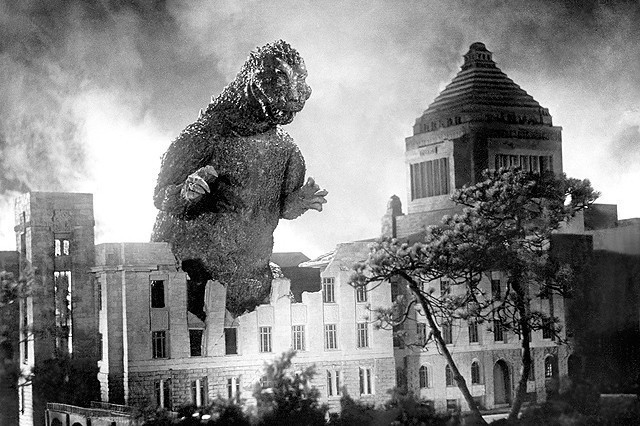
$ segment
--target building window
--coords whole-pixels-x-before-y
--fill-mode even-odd
[[[444,322],[442,325],[442,333],[445,344],[451,344],[453,343],[452,334],[452,324],[449,322]]]
[[[540,170],[543,171],[552,171],[554,170],[553,165],[553,157],[551,156],[542,156],[539,158],[540,166]]]
[[[237,398],[239,398],[241,393],[240,386],[241,388],[241,381],[240,377],[235,377],[231,378],[227,378],[227,391],[228,399]]]
[[[158,407],[164,408],[168,410],[172,410],[171,391],[171,379],[166,379],[164,380],[159,380],[155,381],[155,393],[156,403]]]
[[[553,330],[553,325],[552,320],[548,319],[545,319],[542,328],[542,335],[543,339],[553,339],[554,335]]]
[[[473,399],[479,409],[484,411],[485,409],[486,411],[484,400],[484,396],[474,396]]]
[[[368,348],[369,346],[368,331],[368,327],[367,323],[358,323],[357,326],[357,347],[360,348]]]
[[[469,342],[472,343],[479,343],[478,324],[476,321],[469,321],[468,325],[469,337]]]
[[[293,325],[292,328],[292,349],[299,351],[305,351],[305,325]]]
[[[372,370],[369,368],[359,368],[359,373],[360,395],[368,395],[373,394],[373,379]]]
[[[274,384],[274,380],[270,379],[268,375],[263,375],[260,380],[260,383],[261,389],[265,390],[268,389],[273,388]]]
[[[399,284],[397,278],[396,279],[395,277],[390,279],[391,293],[391,299],[394,303],[399,295]]]
[[[98,310],[102,310],[102,286],[100,281],[99,278],[95,277],[94,280],[96,290]]]
[[[260,352],[272,352],[272,344],[271,327],[259,327],[260,341]]]
[[[192,403],[196,406],[200,407],[208,405],[208,394],[207,377],[202,377],[191,382],[191,393]]]
[[[234,355],[238,353],[237,344],[237,328],[224,328],[225,342],[225,355]]]
[[[202,356],[202,347],[203,329],[189,329],[190,351],[190,356]]]
[[[368,301],[368,294],[366,286],[362,285],[358,285],[355,290],[356,294],[356,302],[359,303],[364,303]]]
[[[457,399],[447,399],[446,402],[446,408],[448,413],[453,413],[457,412],[458,408],[458,404]]]
[[[152,280],[150,285],[151,287],[151,308],[165,308],[165,298],[164,285],[164,281],[160,280]]]
[[[152,357],[157,359],[158,358],[167,358],[166,343],[166,331],[152,331]]]
[[[496,342],[500,341],[504,341],[505,337],[504,336],[503,328],[502,324],[500,320],[495,320],[493,321],[493,325],[494,341]]]
[[[426,329],[426,325],[427,324],[418,322],[416,324],[417,340],[417,344],[421,346],[425,346],[426,344],[427,336]]]
[[[513,155],[497,154],[495,157],[495,169],[504,168],[508,168],[519,167],[523,170],[528,172],[553,171],[553,156]]]
[[[337,340],[337,324],[325,324],[325,349],[338,349]]]
[[[404,327],[401,325],[394,325],[392,330],[393,332],[393,346],[395,347],[404,348],[404,342],[403,333]]]
[[[341,391],[342,384],[341,383],[341,375],[339,370],[332,371],[327,369],[327,396],[339,396],[342,394]]]
[[[547,356],[544,361],[545,374],[545,378],[552,378],[556,377],[557,373],[557,367],[555,359],[553,356]]]
[[[56,257],[61,256],[68,256],[70,253],[70,241],[67,239],[62,239],[56,238],[54,241],[54,253]]]
[[[328,278],[323,278],[323,303],[335,303],[335,279],[332,277]]]
[[[24,363],[27,363],[29,358],[29,342],[30,338],[28,314],[28,307],[27,298],[20,299],[21,322],[22,346],[22,359]]]
[[[450,294],[451,286],[450,282],[447,280],[441,280],[440,283],[440,292],[441,296],[445,296]]]
[[[71,271],[54,271],[54,304],[56,332],[56,336],[55,345],[58,350],[65,350],[69,353],[72,353],[73,346],[72,341],[73,320],[72,307],[72,290]]]
[[[412,200],[429,197],[447,194],[449,193],[449,162],[448,158],[441,158],[435,160],[427,161],[410,165],[411,185],[411,196]]]
[[[471,383],[474,384],[481,384],[481,379],[480,366],[478,361],[473,361],[471,365]]]
[[[98,353],[98,359],[101,360],[103,359],[103,335],[102,333],[98,333],[98,345],[97,349]]]
[[[450,387],[452,386],[456,386],[454,376],[452,371],[449,365],[445,365],[445,378],[446,386]]]
[[[419,384],[420,388],[427,388],[431,387],[430,381],[429,370],[427,366],[426,365],[422,365],[419,370]]]
[[[501,297],[501,281],[498,279],[493,279],[491,280],[491,284],[492,298],[495,299],[500,299]]]

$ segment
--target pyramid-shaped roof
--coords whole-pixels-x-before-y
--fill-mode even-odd
[[[483,43],[477,42],[471,45],[469,50],[464,56],[464,62],[460,71],[451,82],[436,98],[423,114],[442,112],[446,110],[467,110],[475,107],[506,108],[541,108],[540,104],[516,84],[500,70],[492,59],[492,54],[487,49]]]

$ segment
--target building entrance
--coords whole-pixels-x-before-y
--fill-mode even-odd
[[[509,368],[506,362],[502,360],[500,360],[495,363],[493,368],[494,390],[494,405],[505,404],[511,404],[511,384]]]

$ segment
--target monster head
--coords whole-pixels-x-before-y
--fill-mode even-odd
[[[259,48],[251,53],[241,72],[245,80],[245,96],[251,97],[257,101],[267,119],[274,124],[289,124],[293,119],[296,113],[302,110],[306,101],[311,96],[311,89],[306,83],[307,71],[303,60],[295,49],[281,39]]]

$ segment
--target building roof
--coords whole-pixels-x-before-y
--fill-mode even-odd
[[[306,255],[300,252],[281,252],[277,253],[272,253],[270,261],[283,268],[297,266],[301,263],[308,261],[309,259]]]
[[[468,52],[464,56],[464,62],[460,71],[451,82],[436,98],[429,106],[424,114],[454,109],[464,110],[479,106],[506,108],[512,107],[517,108],[529,107],[534,108],[542,108],[538,102],[503,73],[496,65],[492,58],[492,54],[483,43],[477,42],[471,45]]]
[[[318,257],[314,259],[305,261],[298,266],[302,267],[319,268],[326,267],[333,258],[335,254],[335,249]]]

